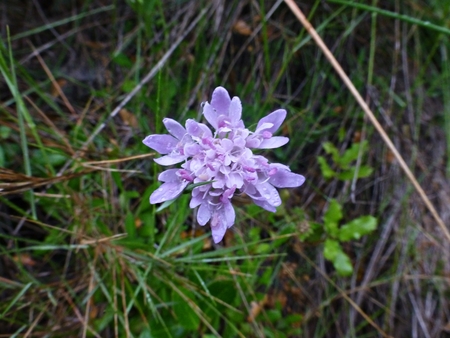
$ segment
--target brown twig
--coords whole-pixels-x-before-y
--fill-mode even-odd
[[[297,18],[308,32],[329,61],[350,91],[382,138],[397,160],[400,166],[418,193],[428,209],[440,227],[448,241],[450,242],[450,233],[443,221],[413,174],[391,140],[366,103],[356,88],[339,63],[325,44],[314,28],[293,0],[285,0],[285,2]]]

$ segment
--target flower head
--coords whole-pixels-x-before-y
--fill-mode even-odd
[[[161,203],[178,197],[189,184],[206,183],[194,187],[190,204],[191,209],[198,207],[197,218],[198,223],[203,226],[210,222],[214,243],[221,241],[225,233],[235,222],[235,212],[230,200],[236,194],[246,194],[259,206],[273,213],[281,203],[281,199],[276,188],[291,188],[301,186],[306,179],[301,175],[292,173],[287,166],[277,163],[270,163],[264,156],[253,154],[253,149],[273,149],[284,145],[290,140],[286,137],[273,136],[286,117],[286,111],[282,109],[277,110],[260,120],[254,132],[247,130],[241,118],[242,110],[241,100],[236,96],[231,99],[224,87],[218,87],[213,91],[211,103],[206,102],[203,107],[203,114],[205,118],[214,129],[214,131],[204,124],[188,119],[184,127],[174,120],[166,118],[163,122],[170,135],[151,135],[142,140],[144,144],[165,156],[155,159],[158,164],[166,166],[183,162],[180,169],[169,169],[161,173],[157,179],[163,183],[150,197],[150,204]]]

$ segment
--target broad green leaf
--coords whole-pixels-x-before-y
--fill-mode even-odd
[[[325,158],[321,156],[318,156],[317,160],[318,160],[321,171],[323,176],[327,179],[334,177],[336,174],[327,163]]]
[[[339,241],[348,241],[352,239],[359,239],[363,236],[372,232],[377,228],[377,219],[371,216],[365,216],[355,219],[348,223],[342,226],[339,230]]]
[[[255,249],[255,253],[260,254],[268,253],[270,252],[272,248],[271,244],[265,243],[260,243],[262,244],[258,244]]]
[[[340,153],[339,155],[339,150],[330,142],[324,142],[322,146],[327,154],[331,154],[332,156],[332,158],[335,163],[339,163]]]
[[[324,257],[328,260],[334,262],[335,258],[341,253],[343,252],[341,246],[338,241],[337,241],[333,239],[327,238],[324,245]]]
[[[337,178],[340,180],[351,180],[355,177],[356,173],[356,167],[351,167],[346,170],[337,174]],[[372,174],[373,170],[371,167],[367,166],[361,166],[358,171],[357,176],[358,178],[362,178],[370,176]]]
[[[330,235],[334,237],[337,236],[338,230],[338,224],[339,222],[342,218],[342,207],[335,199],[331,199],[329,207],[323,218],[324,222],[325,231]]]
[[[359,169],[358,174],[358,178],[364,178],[370,176],[373,172],[373,168],[372,168],[368,166],[361,166]]]
[[[346,254],[342,251],[338,253],[333,262],[333,264],[339,275],[344,276],[348,276],[352,274],[353,273],[353,269],[351,261],[347,254]]]
[[[270,309],[272,310],[267,310],[266,313],[267,317],[272,323],[276,323],[282,320],[282,314],[280,310],[276,309]]]
[[[352,180],[354,178],[355,174],[355,168],[353,167],[347,170],[343,171],[336,175],[337,179],[344,181]]]
[[[353,143],[351,147],[345,151],[343,155],[336,162],[340,165],[342,169],[348,169],[349,166],[351,162],[355,161],[358,157],[360,152],[360,148],[362,145],[362,152],[363,154],[366,150],[368,145],[367,140],[366,140],[361,143]]]
[[[133,66],[133,62],[131,60],[126,54],[119,52],[114,55],[112,61],[116,64],[122,67],[126,68],[130,68]]]
[[[12,131],[13,130],[8,127],[4,126],[0,126],[0,137],[1,139],[5,139],[9,137]]]
[[[324,257],[328,260],[332,262],[335,268],[340,275],[345,276],[351,275],[353,272],[353,268],[350,259],[344,252],[340,244],[337,240],[327,239],[324,246]]]
[[[226,280],[220,280],[210,283],[207,287],[211,296],[223,302],[214,301],[206,297],[199,301],[199,306],[205,313],[207,317],[211,319],[211,323],[219,320],[218,315],[216,311],[224,312],[226,309],[225,304],[233,305],[236,299],[238,293],[235,285],[232,281]],[[212,308],[205,303],[211,304],[212,303],[216,305]]]
[[[136,234],[136,228],[134,215],[129,211],[128,211],[126,216],[125,219],[125,229],[127,233],[129,238],[134,238]]]
[[[192,306],[187,300],[187,299],[193,303],[196,303],[193,299],[193,294],[185,289],[179,289],[186,297],[182,297],[179,293],[174,290],[172,294],[172,299],[174,303],[173,308],[175,315],[177,316],[178,322],[181,326],[188,330],[193,330],[197,329],[200,323],[200,319],[194,311]]]

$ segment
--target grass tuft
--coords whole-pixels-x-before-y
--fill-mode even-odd
[[[448,241],[400,168],[397,160],[345,88],[338,75],[283,1],[115,1],[112,5],[99,0],[79,2],[49,1],[18,2],[7,0],[0,7],[0,337],[301,337],[444,337],[449,334],[450,310]],[[365,100],[419,182],[447,228],[450,223],[449,142],[450,103],[448,17],[450,8],[444,1],[394,0],[363,3],[342,0],[312,1],[299,5]],[[238,221],[219,246],[212,242],[209,227],[199,227],[187,194],[161,208],[149,204],[149,195],[161,185],[156,179],[162,168],[153,163],[154,154],[141,143],[146,134],[165,133],[161,120],[166,116],[184,123],[188,118],[201,119],[201,103],[209,99],[214,88],[220,85],[242,99],[244,124],[254,127],[260,118],[281,107],[289,112],[279,134],[291,138],[285,148],[261,152],[273,162],[285,163],[308,179],[300,189],[281,189],[282,204],[274,214],[252,205],[244,195],[233,199]],[[330,253],[330,241],[338,250]]]

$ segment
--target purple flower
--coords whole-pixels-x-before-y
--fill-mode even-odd
[[[259,206],[273,213],[281,203],[281,199],[276,188],[291,188],[301,186],[306,179],[301,175],[293,173],[283,164],[271,163],[263,156],[254,154],[252,149],[271,149],[280,147],[289,141],[288,137],[273,136],[286,117],[286,111],[282,109],[277,110],[260,120],[254,133],[246,129],[242,120],[242,105],[238,96],[231,99],[224,87],[218,87],[213,91],[211,103],[206,102],[203,107],[203,114],[210,125],[214,128],[214,132],[206,125],[190,119],[186,121],[185,128],[176,121],[167,118],[162,121],[171,135],[151,135],[142,140],[144,144],[165,156],[155,159],[156,163],[167,166],[183,162],[180,169],[169,169],[161,173],[157,179],[163,183],[150,197],[150,204],[161,203],[178,197],[189,184],[205,183],[197,186],[192,190],[190,208],[198,207],[197,218],[198,223],[203,226],[210,222],[214,243],[221,241],[225,233],[235,222],[235,212],[230,200],[236,194],[246,194]]]

